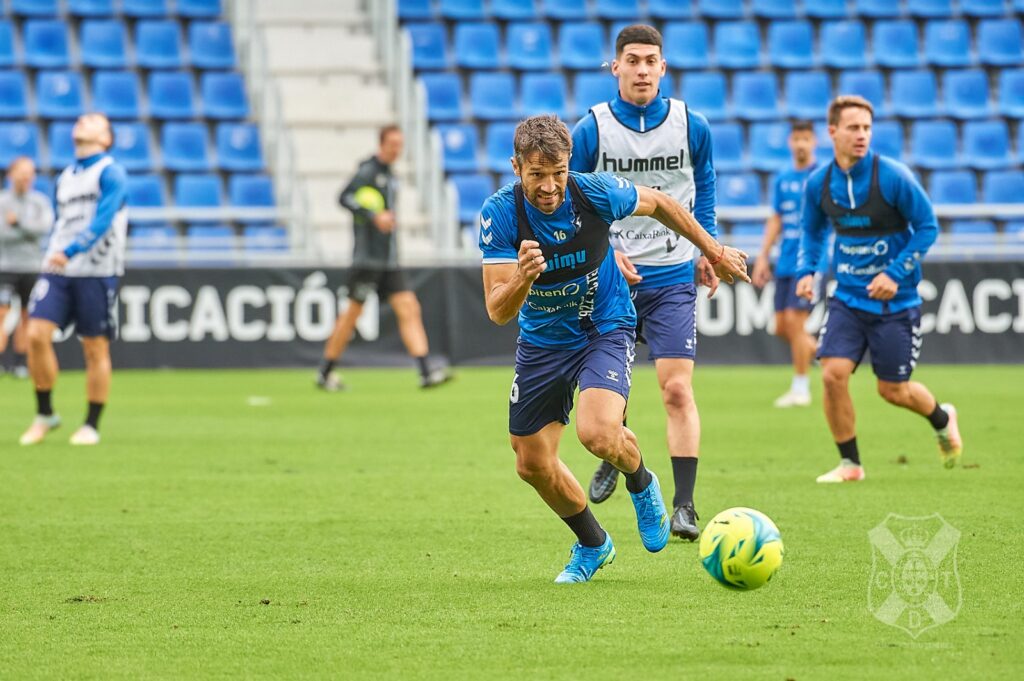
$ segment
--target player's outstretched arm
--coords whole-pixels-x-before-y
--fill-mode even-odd
[[[498,325],[503,325],[515,318],[525,302],[533,283],[546,268],[546,262],[536,241],[525,240],[520,245],[517,263],[506,263],[484,264],[483,271],[485,302],[489,318]]]
[[[729,283],[733,283],[735,278],[750,282],[747,272],[747,254],[734,248],[721,244],[704,229],[697,220],[676,201],[664,193],[654,189],[637,185],[638,201],[634,215],[652,217],[690,241],[705,255],[719,277]]]

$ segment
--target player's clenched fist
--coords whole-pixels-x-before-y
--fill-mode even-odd
[[[528,240],[524,240],[520,246],[518,256],[518,262],[520,274],[529,282],[535,281],[546,268],[546,262],[539,247],[539,242]]]
[[[719,254],[706,255],[708,259],[718,277],[730,284],[734,282],[735,278],[749,283],[751,280],[747,273],[747,263],[748,255],[744,252],[734,248],[723,245]]]

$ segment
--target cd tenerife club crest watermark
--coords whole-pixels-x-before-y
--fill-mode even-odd
[[[957,567],[957,546],[961,533],[937,514],[921,517],[911,517],[889,514],[887,518],[868,533],[872,549],[872,572],[868,587],[868,607],[877,619],[892,626],[902,629],[915,638],[925,631],[951,621],[958,613],[963,600]]]

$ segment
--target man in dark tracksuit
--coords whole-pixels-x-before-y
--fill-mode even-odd
[[[409,354],[418,362],[421,388],[433,387],[449,380],[450,374],[444,368],[431,368],[428,359],[429,348],[418,299],[408,286],[397,262],[394,207],[395,184],[390,165],[402,154],[403,133],[395,126],[385,126],[380,133],[380,145],[377,154],[361,163],[356,174],[338,197],[341,205],[353,213],[354,248],[353,263],[348,285],[350,305],[339,315],[334,329],[325,346],[323,359],[317,378],[317,385],[326,391],[333,392],[343,389],[344,385],[332,371],[352,337],[357,320],[370,293],[375,292],[390,304],[396,315],[401,338]]]

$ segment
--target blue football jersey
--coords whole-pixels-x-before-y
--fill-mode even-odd
[[[798,170],[792,167],[778,174],[773,184],[773,209],[781,219],[781,237],[779,254],[775,273],[777,277],[792,277],[796,274],[801,235],[800,228],[801,209],[806,181],[815,166],[811,166],[803,170]]]

